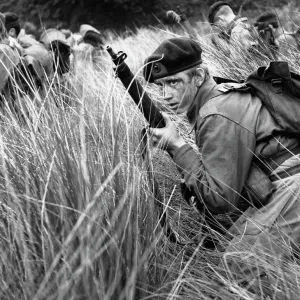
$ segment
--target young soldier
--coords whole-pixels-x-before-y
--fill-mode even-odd
[[[300,177],[300,159],[296,154],[300,153],[299,140],[280,133],[279,127],[259,98],[248,91],[230,90],[235,84],[225,84],[217,85],[210,75],[201,57],[202,50],[198,43],[188,38],[173,38],[163,42],[145,61],[144,75],[145,79],[160,86],[163,94],[163,103],[177,114],[185,113],[195,132],[195,140],[202,158],[184,140],[177,132],[175,124],[165,115],[166,126],[162,128],[151,128],[152,140],[155,146],[169,152],[181,173],[190,195],[194,197],[194,203],[200,212],[205,211],[212,216],[236,211],[245,198],[241,195],[247,194],[249,185],[257,195],[266,194],[258,202],[249,203],[247,209],[225,234],[232,239],[224,256],[224,265],[228,266],[230,274],[241,284],[257,284],[253,289],[261,290],[257,287],[268,278],[265,292],[272,296],[273,289],[267,290],[272,278],[266,277],[267,271],[263,268],[260,260],[269,261],[271,266],[277,266],[281,259],[291,258],[293,253],[300,253],[300,193],[299,189]],[[255,157],[261,162],[273,162],[274,169],[269,176],[259,168],[254,168],[253,161]],[[296,169],[295,175],[286,177],[281,173],[288,174],[291,168]],[[253,185],[252,179],[259,181]]]

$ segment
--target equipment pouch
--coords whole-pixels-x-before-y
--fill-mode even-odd
[[[267,204],[269,199],[272,194],[273,190],[273,185],[267,174],[265,174],[258,165],[254,162],[252,162],[248,177],[248,178],[244,187],[244,193],[253,206],[258,207],[259,207],[263,206]]]

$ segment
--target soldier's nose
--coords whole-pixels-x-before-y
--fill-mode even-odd
[[[165,94],[163,98],[164,100],[164,101],[168,102],[172,99],[172,95],[170,94],[166,95]]]

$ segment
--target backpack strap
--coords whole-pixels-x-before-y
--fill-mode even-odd
[[[237,81],[233,79],[223,78],[224,77],[213,76],[214,81],[218,84],[227,83],[240,83],[244,81]]]
[[[241,92],[247,92],[251,91],[251,87],[246,84],[248,83],[242,82],[241,83],[235,82],[228,82],[226,83],[220,84],[218,90],[223,93],[226,93],[234,91]]]
[[[263,159],[254,158],[254,159],[259,166],[264,172],[266,174],[269,176],[273,171],[285,161],[295,155],[296,155],[300,154],[300,146],[298,146],[292,149],[289,149],[280,154],[269,158]]]

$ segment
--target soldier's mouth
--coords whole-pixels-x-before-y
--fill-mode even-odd
[[[169,108],[172,110],[177,110],[178,106],[178,104],[176,103],[172,103],[174,104],[169,104]]]

